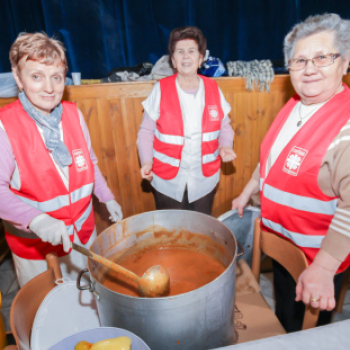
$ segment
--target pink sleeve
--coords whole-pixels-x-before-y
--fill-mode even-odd
[[[233,146],[234,133],[231,126],[229,117],[227,117],[222,120],[221,129],[220,135],[218,140],[219,146],[219,147],[223,147],[224,146],[232,148]]]
[[[146,112],[144,112],[142,122],[139,128],[137,139],[137,143],[138,151],[141,163],[141,167],[147,160],[152,162],[153,158],[153,149],[154,135],[154,131],[156,127],[156,123],[150,118]]]
[[[104,203],[110,200],[114,199],[114,195],[110,190],[98,166],[98,161],[96,156],[91,146],[91,141],[88,129],[83,116],[79,109],[80,122],[85,139],[90,153],[90,157],[92,162],[94,166],[94,172],[95,178],[94,189],[93,191],[99,200],[99,201]]]
[[[9,188],[11,179],[15,166],[14,157],[11,146],[5,131],[0,128],[0,185],[0,218],[9,222],[19,229],[30,232],[27,228],[31,220],[42,212],[20,200]]]

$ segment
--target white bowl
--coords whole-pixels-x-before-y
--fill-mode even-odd
[[[61,341],[52,347],[47,350],[64,350],[66,349],[73,350],[77,343],[84,340],[88,342],[93,343],[97,342],[101,340],[123,336],[126,336],[130,338],[132,342],[132,350],[151,350],[144,341],[133,333],[124,329],[111,327],[101,327],[83,331],[75,334]]]

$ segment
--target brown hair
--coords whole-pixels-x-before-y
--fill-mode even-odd
[[[174,53],[177,42],[190,39],[194,40],[197,44],[199,53],[204,57],[205,57],[207,46],[205,37],[200,29],[196,27],[192,26],[187,26],[185,27],[180,27],[173,30],[170,35],[169,40],[168,46],[169,60],[170,66],[173,67],[171,59]]]
[[[26,57],[26,61],[31,60],[43,62],[46,65],[52,65],[56,59],[59,59],[65,70],[65,75],[68,69],[64,46],[60,41],[49,37],[44,33],[20,33],[15,41],[12,45],[9,54],[11,65],[11,67],[20,70],[19,61],[24,57]]]

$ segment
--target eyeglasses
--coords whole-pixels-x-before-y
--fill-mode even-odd
[[[335,59],[341,56],[340,52],[335,54],[331,53],[329,54],[321,55],[313,58],[311,59],[306,59],[302,58],[298,59],[290,59],[288,62],[288,69],[293,71],[300,70],[306,67],[308,61],[312,61],[313,65],[317,68],[320,68],[329,66],[333,64]]]

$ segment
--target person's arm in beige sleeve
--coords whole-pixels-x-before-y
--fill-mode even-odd
[[[350,141],[348,141],[350,134],[350,128],[346,128],[349,124],[348,122],[330,146],[323,161],[318,178],[318,183],[322,191],[329,196],[337,196],[338,200],[337,207],[329,229],[325,237],[322,242],[320,250],[316,256],[314,262],[303,273],[300,277],[297,287],[297,300],[303,300],[305,304],[309,304],[311,298],[320,299],[319,306],[320,309],[332,310],[335,306],[334,289],[333,279],[336,272],[340,265],[350,253],[350,164],[348,160],[350,159]]]
[[[244,188],[241,194],[236,198],[232,201],[232,210],[237,209],[238,211],[239,217],[242,218],[243,216],[243,210],[246,205],[248,202],[251,196],[259,191],[259,180],[260,174],[259,176],[260,169],[259,164],[254,171],[254,172],[250,180]]]

